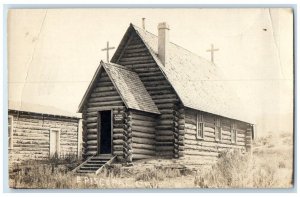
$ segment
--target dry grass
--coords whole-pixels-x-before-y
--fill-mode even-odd
[[[14,166],[14,172],[10,172],[10,187],[17,188],[287,188],[292,186],[293,158],[292,151],[293,149],[292,136],[287,134],[283,134],[278,136],[271,136],[260,138],[255,141],[252,155],[242,153],[235,151],[230,151],[222,153],[217,163],[209,168],[212,169],[200,168],[195,173],[185,168],[176,168],[162,165],[158,161],[156,166],[154,161],[141,163],[129,168],[123,167],[117,164],[106,169],[98,175],[87,175],[79,176],[70,172],[79,162],[74,159],[69,158],[62,160],[53,159],[45,163],[33,162],[20,166]]]
[[[293,181],[292,177],[293,171],[293,136],[285,133],[277,136],[268,136],[257,139],[254,143],[253,151],[253,155],[246,154],[242,154],[237,151],[229,151],[220,155],[220,158],[216,164],[212,166],[212,171],[198,171],[194,181],[195,185],[202,188],[288,188],[292,187]]]
[[[227,152],[222,154],[219,160],[216,164],[212,166],[212,170],[208,172],[199,171],[196,176],[194,182],[196,186],[203,188],[263,188],[286,187],[290,187],[290,179],[286,180],[281,180],[280,177],[276,177],[275,174],[278,167],[270,163],[264,163],[266,162],[260,164],[257,162],[257,158],[253,157],[252,159],[251,155],[245,154],[244,155],[236,151],[231,152]],[[284,181],[283,185],[279,184]]]

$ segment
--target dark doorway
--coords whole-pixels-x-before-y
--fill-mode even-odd
[[[111,127],[111,111],[101,111],[100,113],[99,111],[98,126],[98,154],[110,154],[112,153],[111,148],[112,150]]]

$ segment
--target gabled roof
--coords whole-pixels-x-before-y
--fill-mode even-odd
[[[80,104],[78,111],[81,112],[84,104],[93,89],[93,85],[97,80],[102,70],[104,69],[120,95],[127,108],[143,111],[156,114],[160,114],[158,109],[151,97],[144,86],[137,73],[134,72],[123,66],[111,63],[105,63],[101,61],[99,66],[85,94]]]
[[[175,44],[170,42],[168,47],[166,65],[162,64],[158,57],[158,38],[157,36],[138,27],[131,24],[130,25],[111,61],[113,62],[117,62],[121,54],[124,47],[132,32],[137,33],[146,46],[161,70],[174,89],[184,106],[194,109],[234,119],[248,122],[252,122],[247,115],[247,113],[239,103],[239,99],[234,92],[228,85],[224,86],[222,75],[219,68],[214,64],[183,48]]]
[[[41,114],[48,115],[57,116],[61,116],[69,118],[74,118],[78,119],[81,118],[81,114],[64,111],[60,109],[58,109],[52,106],[48,106],[37,104],[25,102],[18,101],[20,102],[9,100],[8,103],[8,108],[9,110],[26,112],[31,113]]]

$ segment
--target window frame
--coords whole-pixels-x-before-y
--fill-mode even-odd
[[[9,130],[8,137],[8,149],[11,150],[13,149],[13,138],[14,122],[14,117],[12,115],[8,115],[8,132]],[[10,118],[11,120],[11,125],[10,122]]]
[[[233,144],[237,144],[237,133],[236,124],[233,122],[231,125],[231,143]]]
[[[198,112],[196,116],[196,139],[203,140],[204,138],[204,127],[203,114],[199,112]]]
[[[215,141],[220,142],[218,141],[222,141],[222,131],[221,122],[220,118],[216,118],[215,121]]]

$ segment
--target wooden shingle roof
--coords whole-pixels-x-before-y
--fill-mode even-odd
[[[160,114],[160,113],[157,107],[149,94],[144,86],[137,73],[134,72],[127,69],[123,66],[118,65],[110,63],[103,63],[103,66],[112,80],[124,102],[128,108],[134,109],[147,112],[158,114]]]
[[[102,60],[99,67],[96,72],[94,77],[80,104],[78,112],[81,112],[84,103],[87,98],[92,90],[93,85],[100,73],[102,68],[106,71],[108,75],[121,97],[127,108],[138,110],[142,111],[156,114],[160,114],[158,109],[151,97],[144,86],[137,73],[134,72],[123,66],[111,63],[104,63]]]
[[[158,57],[158,37],[155,35],[145,30],[131,24],[123,38],[115,54],[112,59],[112,62],[116,62],[121,54],[120,52],[131,33],[134,32],[138,34],[146,46],[161,70],[174,89],[184,106],[194,109],[230,118],[247,122],[253,122],[247,115],[246,111],[240,103],[239,98],[231,88],[223,84],[224,77],[216,65],[181,47],[175,44],[170,42],[168,48],[166,62],[164,66]]]

